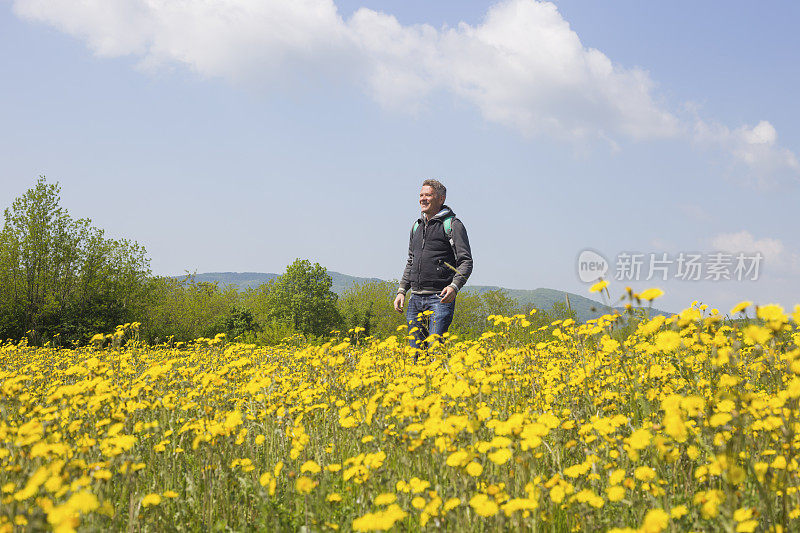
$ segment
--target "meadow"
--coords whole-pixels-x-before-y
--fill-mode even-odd
[[[581,325],[568,318],[537,327],[530,314],[488,317],[493,327],[474,340],[451,339],[433,345],[415,365],[403,329],[383,339],[365,338],[358,328],[326,343],[306,344],[291,339],[274,347],[230,342],[222,335],[187,343],[148,345],[138,339],[138,324],[128,324],[82,348],[32,347],[23,342],[0,346],[0,531],[300,531],[502,531],[791,531],[800,528],[798,399],[800,392],[799,306],[791,317],[775,304],[757,308],[744,301],[726,316],[697,303],[676,315],[640,321],[629,335],[619,336],[620,315],[608,315]],[[748,308],[757,318],[730,320]]]

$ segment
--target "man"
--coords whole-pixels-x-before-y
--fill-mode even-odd
[[[412,347],[422,348],[424,339],[430,334],[443,335],[451,324],[455,307],[456,294],[464,286],[474,266],[466,230],[453,211],[445,205],[446,187],[435,179],[428,179],[423,182],[419,197],[422,214],[412,228],[407,261],[394,302],[395,309],[399,312],[403,311],[406,293],[412,295],[406,316],[414,336],[410,343]],[[418,318],[419,313],[431,310],[430,327],[426,328]]]

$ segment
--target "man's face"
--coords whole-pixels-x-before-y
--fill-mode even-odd
[[[421,211],[429,217],[435,216],[439,211],[444,203],[444,199],[439,197],[431,186],[422,186],[420,194],[419,201],[421,207]]]

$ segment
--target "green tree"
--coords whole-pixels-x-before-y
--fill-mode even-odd
[[[261,329],[252,312],[248,309],[237,306],[233,306],[226,315],[220,316],[219,321],[220,326],[218,329],[222,332],[226,333],[227,337],[232,340],[245,336],[248,338],[255,338],[254,334]]]
[[[308,260],[297,259],[287,267],[286,272],[266,285],[266,303],[268,319],[290,325],[297,332],[323,337],[341,325],[341,318],[337,306],[337,295],[331,290],[332,280],[325,268],[317,263],[312,265]]]
[[[247,287],[241,294],[241,305],[252,312],[255,320],[260,326],[265,326],[272,320],[270,310],[269,293],[274,283],[266,282],[254,287]]]
[[[63,340],[85,340],[95,332],[112,330],[115,325],[130,320],[140,310],[141,290],[150,272],[144,248],[131,241],[106,239],[102,230],[92,227],[89,219],[73,219],[60,204],[60,187],[40,177],[35,186],[13,202],[4,212],[5,221],[0,238],[0,337],[19,338],[29,332],[34,342],[40,342],[55,334],[63,334]]]
[[[467,289],[458,293],[456,300],[456,307],[454,317],[450,329],[451,333],[467,339],[475,338],[488,329],[490,325],[486,318],[490,315],[500,315],[509,316],[521,312],[521,307],[518,301],[509,297],[502,289],[496,289],[479,292]]]
[[[235,287],[229,286],[221,289],[217,283],[196,282],[193,274],[180,279],[168,277],[154,277],[149,280],[146,292],[147,301],[146,309],[141,320],[145,339],[149,342],[163,342],[171,338],[175,341],[189,341],[202,337],[212,337],[218,333],[226,332],[225,320],[231,309],[239,304],[239,294]]]
[[[390,335],[396,334],[398,327],[406,323],[405,316],[394,310],[392,302],[396,294],[397,282],[375,281],[367,281],[360,284],[354,284],[343,293],[338,303],[345,325],[348,329],[358,327],[364,328],[364,335],[384,338]]]

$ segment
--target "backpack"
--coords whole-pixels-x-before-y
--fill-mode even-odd
[[[449,241],[452,250],[455,258],[457,258],[456,248],[454,243],[452,227],[452,221],[455,217],[455,215],[449,215],[443,219],[443,225],[445,233]],[[414,224],[412,231],[412,234],[415,233],[420,224],[418,219]]]

